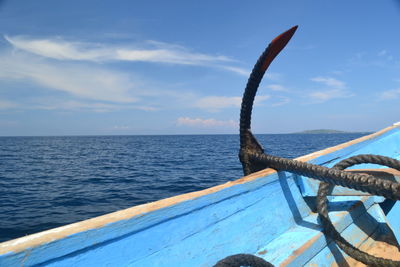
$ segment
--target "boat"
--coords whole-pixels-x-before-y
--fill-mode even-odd
[[[250,123],[244,118],[241,122],[241,147],[240,158],[243,164],[245,177],[200,191],[188,193],[133,207],[90,219],[8,241],[0,243],[0,266],[215,266],[224,266],[224,259],[249,255],[256,259],[278,266],[362,266],[361,262],[346,253],[325,231],[317,211],[318,188],[321,180],[327,181],[323,175],[310,178],[303,173],[273,166],[265,166],[262,161],[247,161],[255,152],[265,153],[250,131]],[[390,259],[389,265],[397,266],[400,259],[398,244],[400,237],[400,205],[396,200],[398,193],[385,197],[374,195],[364,190],[364,185],[347,185],[342,181],[332,181],[337,185],[329,191],[328,216],[338,234],[358,249],[381,258]],[[324,170],[335,166],[344,159],[370,154],[393,158],[393,162],[400,160],[400,123],[395,123],[387,128],[351,141],[297,158],[293,161],[298,165],[318,166]],[[392,168],[363,163],[344,171],[336,171],[342,176],[360,175],[365,178],[369,175],[383,179],[383,184],[396,188],[396,183],[400,178],[400,171]],[[294,33],[295,27],[273,40],[256,65],[254,75],[250,77],[248,86],[254,86],[254,78],[261,80],[257,71],[257,66],[264,72],[275,57],[286,44]],[[242,104],[242,116],[251,118],[246,112],[253,107]]]

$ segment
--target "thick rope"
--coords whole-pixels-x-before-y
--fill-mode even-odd
[[[254,153],[249,155],[250,160],[258,163],[270,168],[281,171],[285,171],[312,178],[335,185],[338,185],[376,195],[395,200],[400,200],[400,184],[396,182],[391,181],[378,178],[371,175],[355,173],[345,172],[335,168],[329,168],[305,162],[283,158],[265,154],[258,154]],[[391,159],[391,162],[396,161],[398,160]]]
[[[331,237],[342,250],[349,255],[350,255],[355,259],[365,264],[372,266],[400,266],[400,262],[371,255],[360,250],[352,245],[341,236],[337,231],[331,221],[328,214],[327,196],[335,186],[321,181],[319,188],[317,198],[317,208],[320,220],[323,226],[324,232],[327,236]],[[396,169],[396,170],[400,170],[400,161],[388,157],[375,155],[358,155],[341,161],[332,168],[342,170],[358,164],[369,163],[382,165]]]
[[[238,267],[242,266],[261,267],[272,267],[274,266],[270,263],[259,257],[249,254],[235,254],[237,255],[232,255],[225,258],[221,260],[214,265],[214,267]]]
[[[373,155],[361,155],[352,157],[344,160],[335,165],[332,169],[321,166],[299,161],[282,158],[264,154],[253,154],[248,158],[255,161],[259,164],[262,163],[271,168],[281,171],[286,171],[300,175],[314,178],[318,180],[322,181],[319,188],[317,200],[317,207],[321,222],[324,228],[324,232],[334,240],[343,251],[353,258],[365,264],[372,266],[400,266],[400,262],[373,256],[366,253],[360,250],[349,243],[336,231],[328,216],[327,195],[335,184],[350,188],[396,200],[400,200],[400,194],[399,192],[400,184],[395,182],[365,174],[351,173],[342,170],[356,164],[369,163],[382,165],[400,170],[400,161],[383,156]]]

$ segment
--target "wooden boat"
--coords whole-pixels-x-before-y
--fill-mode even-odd
[[[204,190],[185,194],[130,208],[87,220],[8,241],[0,244],[0,266],[212,266],[222,259],[230,255],[241,253],[253,254],[277,266],[352,266],[358,263],[337,247],[335,243],[322,232],[315,209],[315,200],[319,181],[287,172],[267,168],[233,181]],[[337,231],[355,246],[385,258],[400,260],[397,241],[400,237],[399,203],[392,200],[339,186],[331,193],[329,215]],[[355,155],[371,153],[390,157],[400,160],[400,122],[385,129],[361,138],[300,157],[295,160],[331,167],[342,159]],[[363,164],[350,171],[368,173],[394,180],[400,179],[400,171]]]

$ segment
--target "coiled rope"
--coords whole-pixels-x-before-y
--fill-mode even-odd
[[[232,255],[225,258],[219,261],[214,267],[238,267],[243,266],[262,267],[272,267],[274,266],[270,263],[259,257],[249,254],[235,254],[237,255]]]
[[[336,243],[342,250],[353,258],[365,264],[373,266],[400,266],[400,262],[373,256],[362,251],[352,245],[347,241],[337,232],[328,216],[327,195],[334,187],[332,184],[321,182],[319,186],[317,197],[317,208],[320,220],[323,226],[325,233],[334,240]],[[400,171],[400,161],[388,157],[375,155],[358,155],[341,161],[334,166],[333,169],[343,170],[352,166],[365,163],[369,163],[382,165],[393,168]]]
[[[251,132],[251,114],[255,96],[260,83],[269,65],[290,40],[297,28],[297,25],[277,37],[272,41],[260,57],[254,67],[250,76],[243,96],[241,109],[240,122],[240,148],[239,157],[243,167],[244,174],[247,175],[265,168],[272,168],[279,171],[285,171],[316,179],[321,181],[317,198],[317,208],[321,222],[323,226],[325,235],[331,237],[342,250],[353,258],[365,264],[372,266],[400,266],[400,262],[373,256],[361,251],[346,241],[335,229],[328,216],[327,201],[327,195],[334,186],[338,185],[395,200],[400,200],[400,184],[398,183],[365,174],[353,173],[342,171],[351,166],[364,163],[370,163],[382,165],[400,170],[400,161],[387,157],[375,155],[360,155],[343,160],[335,165],[333,168],[329,168],[304,162],[283,158],[265,154],[263,149]],[[237,254],[226,258],[218,262],[215,266],[219,267],[238,266],[274,266],[260,258],[253,255],[245,254]]]

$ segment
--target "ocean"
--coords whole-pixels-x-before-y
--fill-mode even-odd
[[[159,136],[66,136],[44,137],[0,137],[0,242],[101,215],[118,210],[184,193],[200,190],[240,178],[242,174],[241,164],[238,159],[239,135],[173,135]],[[262,143],[267,153],[284,157],[293,158],[360,137],[367,133],[348,133],[344,134],[273,134],[257,135],[258,140]]]

